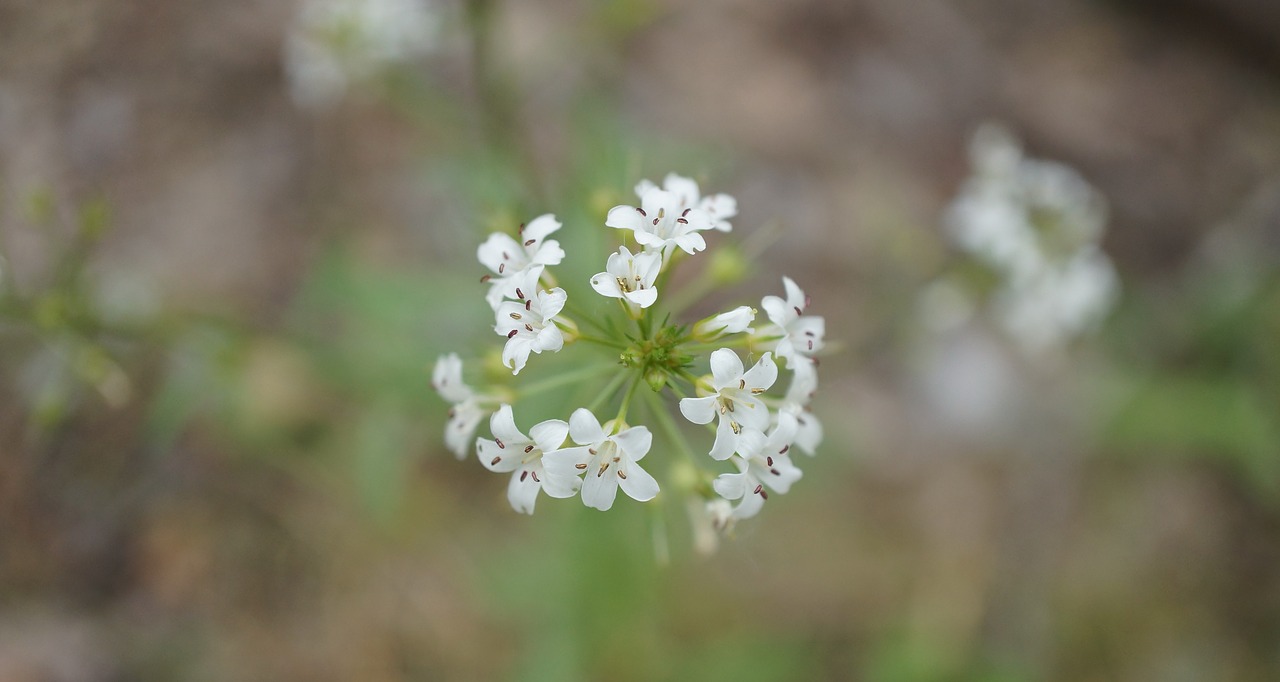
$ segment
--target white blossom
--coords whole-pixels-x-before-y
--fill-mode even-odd
[[[740,358],[730,349],[722,348],[713,352],[710,359],[712,374],[711,387],[715,393],[701,397],[681,399],[679,406],[682,414],[693,423],[706,424],[719,417],[715,439],[709,454],[713,459],[724,460],[732,455],[745,428],[760,430],[767,428],[770,422],[770,412],[760,397],[777,379],[777,367],[770,353],[766,352],[750,370],[744,372],[744,366]]]
[[[605,271],[592,276],[590,283],[594,290],[604,296],[616,298],[622,298],[640,308],[647,308],[657,300],[657,290],[654,286],[662,265],[662,256],[657,253],[641,253],[633,255],[624,245],[619,250],[608,257]]]
[[[774,351],[777,356],[786,360],[789,368],[802,360],[806,360],[824,347],[825,321],[822,316],[808,316],[804,314],[809,304],[809,297],[788,277],[783,277],[786,299],[771,295],[762,298],[762,304],[772,324],[760,331],[759,335],[766,338],[778,337]]]
[[[528,272],[520,286],[515,287],[519,300],[501,302],[495,312],[495,332],[507,338],[502,357],[503,364],[517,374],[525,367],[530,353],[557,352],[562,348],[564,342],[562,333],[555,323],[555,318],[563,309],[567,299],[566,291],[558,287],[548,291],[538,289],[539,270],[535,269]]]
[[[814,361],[806,359],[795,364],[791,383],[781,405],[778,408],[778,422],[787,414],[796,421],[795,444],[808,455],[814,455],[824,436],[822,424],[809,408],[813,396],[817,389],[817,373]]]
[[[544,266],[559,265],[566,254],[556,240],[545,238],[560,229],[562,225],[552,214],[544,214],[521,226],[519,234],[520,241],[504,233],[493,233],[477,249],[477,259],[493,273],[487,277],[491,285],[485,299],[495,310],[504,298],[523,298],[517,294],[516,289],[527,280],[527,274],[536,270],[540,275]]]
[[[692,179],[669,172],[664,179],[662,189],[676,196],[680,210],[687,208],[699,208],[706,212],[710,219],[710,228],[723,232],[732,231],[732,226],[728,219],[737,216],[737,206],[736,199],[730,195],[722,193],[701,197],[698,184]],[[642,180],[635,187],[636,196],[642,199],[648,191],[658,186],[649,180]]]
[[[482,464],[491,471],[503,473],[512,472],[507,493],[508,500],[515,511],[527,514],[533,513],[538,493],[544,491],[552,497],[563,498],[574,496],[582,482],[575,476],[558,476],[546,472],[543,460],[545,454],[558,450],[565,441],[569,430],[568,424],[561,420],[547,420],[533,426],[528,437],[516,427],[511,405],[503,404],[490,418],[491,439],[476,439],[476,453]]]
[[[739,444],[738,455],[731,460],[739,471],[734,474],[722,474],[713,481],[713,490],[727,500],[740,500],[732,513],[733,518],[740,519],[752,517],[758,513],[768,496],[765,488],[784,495],[793,483],[802,477],[802,472],[792,463],[788,454],[792,440],[795,436],[797,424],[791,415],[781,414],[777,426],[767,435],[755,429],[745,429]]]
[[[434,5],[424,0],[305,0],[286,36],[283,58],[291,95],[298,104],[310,108],[326,108],[337,102],[351,83],[370,79],[389,66],[417,58],[432,50],[438,41],[440,18]]]
[[[746,333],[751,334],[755,333],[755,329],[750,326],[754,321],[757,311],[749,306],[741,306],[730,311],[712,316],[704,319],[695,324],[692,331],[693,336],[700,340],[710,341],[729,334]]]
[[[484,399],[476,394],[462,379],[462,361],[455,352],[439,357],[434,367],[432,385],[441,397],[452,404],[448,414],[448,421],[445,431],[445,441],[448,448],[460,459],[465,458],[472,438],[480,422],[488,415],[489,411],[483,405]]]
[[[700,232],[711,227],[711,218],[704,210],[694,207],[683,207],[678,196],[672,193],[655,187],[646,191],[642,197],[640,207],[621,205],[611,209],[606,218],[606,226],[633,231],[634,239],[648,251],[669,255],[675,246],[690,254],[706,249],[706,243]]]
[[[997,317],[1003,327],[1027,350],[1034,353],[1050,351],[1094,328],[1111,308],[1118,290],[1117,278],[1109,259],[1096,248],[1086,248],[1062,265],[1046,269],[1024,280],[1020,286],[1007,287],[998,292],[995,302]]]
[[[603,426],[589,409],[579,408],[569,418],[569,435],[578,446],[547,453],[544,457],[547,473],[553,476],[583,476],[581,495],[584,505],[603,511],[610,509],[614,502],[619,486],[629,497],[642,502],[653,499],[660,490],[655,479],[637,463],[648,453],[652,443],[652,435],[646,426],[636,426],[623,429],[617,433],[610,433],[614,425],[612,421]]]

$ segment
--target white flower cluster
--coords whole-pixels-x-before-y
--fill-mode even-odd
[[[345,93],[350,83],[369,79],[388,66],[420,57],[430,51],[437,41],[440,25],[439,11],[430,0],[305,0],[286,36],[283,57],[291,95],[299,105],[309,108],[324,108],[332,105]]]
[[[1006,331],[1029,352],[1038,353],[1058,348],[1097,325],[1113,305],[1119,285],[1112,264],[1098,246],[1107,222],[1106,200],[1074,170],[1059,163],[1025,158],[1018,142],[1004,129],[989,125],[976,132],[970,149],[974,171],[947,212],[945,225],[954,244],[996,272],[1000,282],[993,299],[997,318]]]
[[[635,187],[639,206],[619,205],[609,211],[604,223],[635,243],[635,251],[623,244],[605,259],[604,270],[589,278],[589,285],[598,295],[618,300],[616,320],[569,307],[569,297],[550,272],[567,254],[550,236],[562,227],[552,215],[543,215],[522,226],[517,235],[493,234],[478,247],[477,258],[488,270],[486,299],[495,315],[494,331],[506,339],[501,361],[514,377],[526,367],[531,354],[553,353],[582,342],[608,350],[617,373],[603,387],[594,405],[572,409],[567,420],[544,420],[524,432],[517,426],[513,401],[538,393],[537,387],[496,388],[482,394],[463,384],[461,359],[454,353],[439,358],[433,377],[433,386],[452,406],[444,441],[459,458],[473,450],[487,469],[511,474],[507,498],[517,512],[532,513],[540,491],[558,499],[579,495],[587,507],[610,510],[620,489],[636,501],[654,500],[662,486],[640,463],[650,452],[656,435],[647,426],[628,423],[638,392],[664,443],[661,452],[686,455],[685,470],[697,472],[681,491],[698,499],[708,521],[719,530],[759,512],[770,492],[785,493],[802,474],[789,456],[793,446],[812,456],[822,439],[822,426],[808,406],[817,388],[817,354],[824,348],[824,318],[807,314],[809,299],[791,278],[783,278],[784,296],[765,296],[759,304],[769,319],[757,325],[755,308],[742,306],[686,326],[669,321],[683,310],[664,307],[667,277],[678,262],[708,248],[703,232],[731,232],[737,202],[724,193],[702,197],[695,181],[670,173],[661,187],[645,180]],[[693,424],[715,429],[708,448],[694,446],[673,416],[677,411]],[[540,383],[558,386],[597,379],[601,370],[576,366]],[[606,404],[617,404],[617,416],[602,423],[595,414]],[[470,440],[487,415],[491,436]],[[791,374],[786,392],[775,390],[781,369]],[[730,462],[730,472],[706,471],[718,462]],[[569,314],[593,328],[584,333]],[[747,370],[740,352],[755,360]],[[703,377],[693,372],[700,365],[710,371]]]

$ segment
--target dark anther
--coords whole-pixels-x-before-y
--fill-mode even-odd
[[[524,453],[528,454],[529,453],[533,450],[535,446],[531,444],[524,449]]]
[[[495,441],[497,445],[498,445],[500,449],[505,449],[505,445],[503,441],[499,438],[495,437]]]
[[[679,219],[678,217],[676,222],[682,224],[686,224],[687,226],[688,222],[686,218],[680,217]]]
[[[514,329],[508,333],[507,338],[509,339],[513,337],[517,334],[518,330]]]
[[[524,482],[528,476],[529,472],[528,470],[523,470],[520,477],[520,482]]]
[[[524,246],[529,246],[535,243],[537,241],[534,239],[529,239],[524,242]]]
[[[490,465],[493,466],[497,465],[501,460],[501,456],[496,456],[491,460]]]
[[[639,213],[643,216],[647,217],[647,213],[641,208],[640,207],[636,207],[637,212]]]
[[[521,289],[517,287],[515,291],[518,299],[522,300],[526,299],[525,298]]]
[[[691,208],[687,208],[682,212],[681,217],[686,217],[690,213],[692,209]]]
[[[796,313],[799,316],[803,315],[803,312],[800,307],[793,307],[793,309]]]

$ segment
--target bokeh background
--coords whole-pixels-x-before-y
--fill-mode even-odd
[[[164,680],[1277,680],[1280,664],[1280,6],[1268,0],[673,1],[431,1],[423,25],[388,38],[394,49],[336,38],[357,57],[351,74],[300,74],[297,37],[309,4],[239,0],[9,0],[0,4],[0,679],[6,682]],[[674,170],[739,198],[736,236],[771,236],[735,301],[756,301],[791,273],[811,294],[833,342],[814,409],[827,422],[827,440],[800,483],[706,556],[692,549],[681,500],[666,500],[671,556],[661,561],[646,508],[624,499],[608,514],[544,499],[533,518],[510,512],[503,479],[446,453],[440,439],[447,407],[428,386],[438,354],[491,343],[473,250],[486,233],[552,210],[573,230],[594,231],[637,180]],[[920,313],[920,292],[962,258],[941,232],[942,216],[969,172],[969,135],[988,120],[1006,124],[1035,156],[1073,165],[1111,204],[1103,247],[1119,273],[1120,298],[1103,325],[1050,360],[1028,355],[981,318],[959,334],[938,336]]]

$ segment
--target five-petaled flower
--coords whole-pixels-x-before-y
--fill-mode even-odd
[[[657,290],[654,285],[662,265],[662,256],[656,253],[645,253],[633,254],[623,245],[619,250],[608,257],[605,272],[598,273],[591,278],[590,283],[594,290],[604,296],[623,299],[641,308],[647,308],[657,300]]]
[[[753,334],[756,330],[750,326],[754,321],[757,311],[749,306],[740,306],[732,310],[706,318],[695,324],[692,331],[694,338],[703,341],[711,341],[726,335],[742,333]]]
[[[706,212],[710,219],[710,228],[723,232],[732,231],[732,226],[728,219],[737,216],[737,203],[733,196],[722,193],[701,197],[698,183],[692,179],[673,173],[669,173],[664,177],[662,189],[676,196],[681,210],[688,208],[699,208]],[[642,180],[635,187],[636,196],[642,199],[647,192],[658,186],[648,180]]]
[[[746,428],[764,430],[770,423],[770,412],[760,397],[776,381],[778,370],[770,353],[766,352],[751,370],[744,371],[742,360],[730,349],[722,348],[712,353],[710,363],[712,372],[711,387],[715,391],[703,397],[682,399],[679,404],[681,412],[690,422],[707,425],[713,418],[719,417],[715,440],[709,454],[713,459],[726,460],[738,447],[738,440]]]
[[[502,473],[513,472],[508,486],[507,497],[514,511],[532,515],[540,490],[553,497],[564,498],[574,496],[582,482],[575,476],[556,475],[546,472],[543,461],[544,455],[559,449],[568,435],[569,425],[561,420],[547,420],[534,425],[527,436],[516,427],[511,405],[504,404],[489,418],[493,439],[476,439],[476,453],[482,464],[491,471]]]
[[[549,291],[538,290],[539,273],[536,269],[528,272],[514,292],[518,300],[501,302],[495,312],[495,332],[507,338],[502,357],[503,364],[517,374],[524,368],[530,353],[555,352],[562,348],[564,341],[562,333],[555,323],[555,318],[563,309],[567,299],[565,291],[558,287]]]
[[[713,489],[726,500],[741,500],[731,514],[738,519],[748,518],[758,513],[768,496],[765,488],[784,495],[793,483],[802,476],[802,472],[792,463],[788,454],[797,426],[795,418],[788,414],[782,414],[773,430],[767,435],[756,429],[745,429],[739,444],[738,455],[732,458],[732,462],[740,471],[735,474],[722,474],[713,481]]]
[[[802,358],[792,367],[794,371],[791,383],[785,397],[777,410],[780,419],[782,414],[789,414],[797,421],[797,427],[794,442],[806,454],[812,456],[823,439],[823,427],[817,416],[810,411],[809,405],[817,388],[817,376],[815,363],[812,359]]]
[[[521,226],[518,240],[505,233],[494,233],[477,248],[477,259],[493,272],[485,278],[491,283],[485,299],[495,311],[504,298],[519,298],[514,290],[524,282],[529,271],[536,269],[540,275],[544,266],[557,265],[563,260],[565,253],[556,240],[549,240],[545,238],[560,229],[561,223],[551,214],[544,214]]]
[[[474,393],[462,380],[462,361],[455,352],[439,357],[433,370],[432,385],[441,397],[452,404],[445,432],[445,441],[448,448],[460,459],[465,458],[471,439],[480,423],[488,413],[482,404],[482,398]]]
[[[677,195],[655,187],[646,191],[642,197],[640,207],[622,205],[612,208],[607,215],[605,224],[610,227],[633,230],[635,240],[649,251],[670,255],[673,247],[677,247],[690,254],[706,249],[706,243],[700,232],[711,227],[711,218],[704,210],[694,207],[683,207]]]
[[[789,369],[801,361],[806,361],[822,348],[825,331],[825,320],[819,316],[808,316],[804,314],[809,304],[809,299],[794,281],[784,275],[783,280],[786,293],[786,299],[770,295],[762,298],[762,304],[772,324],[760,331],[762,337],[776,340],[775,355],[786,360]]]
[[[611,434],[615,423],[611,421],[603,426],[589,409],[579,408],[570,417],[568,433],[577,446],[546,454],[544,458],[547,472],[553,476],[584,476],[580,494],[585,505],[602,511],[610,509],[614,502],[619,486],[629,496],[638,501],[644,502],[652,499],[659,493],[659,486],[655,479],[637,463],[648,453],[652,443],[652,433],[644,426],[627,427]]]

